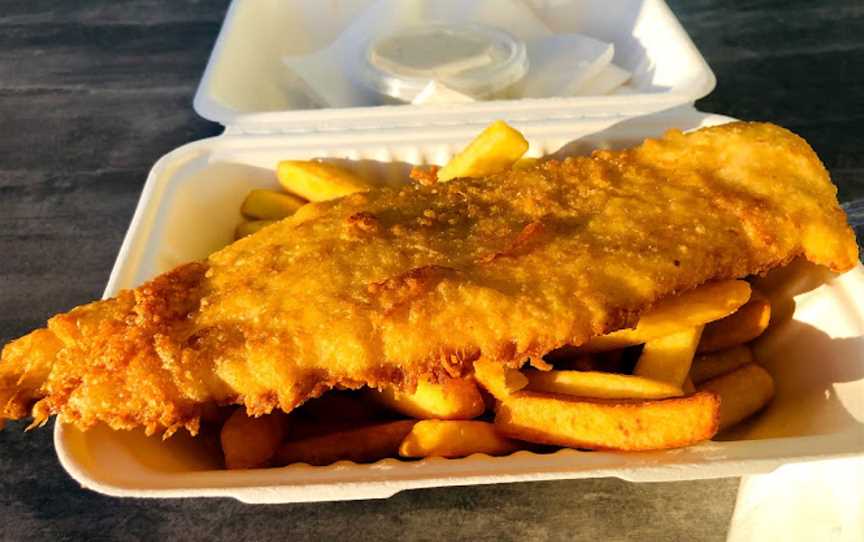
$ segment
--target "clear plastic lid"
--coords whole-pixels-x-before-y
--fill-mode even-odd
[[[478,99],[493,97],[525,76],[529,68],[525,44],[506,31],[490,26],[478,24],[431,24],[404,28],[394,32],[374,37],[367,43],[363,62],[357,71],[359,83],[385,96],[404,102],[411,102],[432,84]]]

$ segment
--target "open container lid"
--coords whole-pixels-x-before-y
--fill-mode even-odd
[[[712,91],[716,81],[712,71],[663,0],[507,0],[507,6],[496,3],[494,13],[481,14],[507,33],[525,29],[518,19],[531,18],[555,34],[580,33],[615,45],[613,63],[632,72],[628,94],[492,100],[453,105],[388,105],[322,109],[309,99],[308,86],[285,65],[284,57],[321,51],[334,41],[376,1],[372,0],[341,0],[323,3],[313,0],[282,2],[275,0],[233,0],[194,99],[194,108],[202,117],[223,124],[231,133],[296,133],[414,128],[433,126],[485,124],[494,119],[525,122],[602,118],[612,120],[643,115],[694,102]],[[466,14],[480,3],[462,2]],[[337,70],[344,68],[338,65],[321,68]]]

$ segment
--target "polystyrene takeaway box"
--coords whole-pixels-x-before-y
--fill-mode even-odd
[[[180,147],[161,158],[152,169],[104,295],[134,286],[184,261],[201,258],[231,241],[241,200],[251,187],[276,187],[273,168],[279,159],[325,158],[347,160],[346,164],[390,183],[403,182],[407,164],[443,163],[487,122],[501,117],[515,124],[531,141],[530,155],[584,153],[594,148],[630,146],[672,127],[691,129],[730,121],[727,117],[696,112],[691,102],[712,89],[714,77],[667,7],[659,1],[607,3],[587,1],[549,2],[555,14],[540,10],[558,31],[581,31],[617,43],[616,61],[635,72],[643,93],[625,97],[573,98],[495,102],[445,108],[401,106],[336,110],[261,112],[280,105],[253,90],[269,86],[280,68],[266,59],[276,47],[271,33],[254,31],[253,22],[303,25],[313,2],[235,1],[229,11],[195,101],[201,115],[226,123],[226,134]],[[776,378],[777,395],[768,410],[725,440],[704,443],[684,449],[635,453],[585,452],[565,449],[548,455],[524,451],[505,457],[474,456],[452,460],[437,458],[408,462],[391,459],[364,465],[342,462],[326,467],[297,466],[243,471],[219,470],[218,447],[180,434],[166,441],[137,432],[116,432],[101,426],[86,432],[58,423],[55,427],[55,445],[63,467],[85,487],[111,495],[145,497],[229,496],[248,502],[274,503],[387,497],[407,488],[612,476],[637,482],[709,478],[767,472],[786,462],[861,454],[864,446],[864,312],[858,301],[864,291],[864,270],[860,267],[838,278],[805,265],[789,273],[776,287],[796,295],[794,319],[772,329],[757,343],[757,356]],[[639,66],[653,67],[640,75]],[[244,82],[233,86],[232,77]]]

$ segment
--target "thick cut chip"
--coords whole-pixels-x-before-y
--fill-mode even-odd
[[[625,329],[591,339],[583,348],[584,351],[606,351],[644,343],[650,340],[674,334],[724,317],[732,313],[748,301],[751,292],[749,284],[740,280],[725,280],[705,284],[697,288],[663,300],[658,303],[641,317],[635,328]]]
[[[551,371],[526,371],[529,383],[526,389],[530,391],[561,394],[589,398],[612,399],[657,399],[681,396],[683,391],[680,387],[664,382],[636,376],[595,371],[586,371],[555,370]]]
[[[617,401],[576,399],[560,395],[519,392],[500,402],[496,412],[495,424],[499,432],[508,437],[537,443],[589,449],[630,451],[667,449],[686,446],[712,438],[718,429],[719,398],[714,393],[700,392],[686,397],[643,401]]]
[[[405,415],[422,419],[467,420],[481,415],[485,409],[484,401],[474,381],[469,379],[448,379],[440,383],[434,383],[424,380],[419,381],[414,392],[410,393],[397,391],[395,387],[389,386],[381,390],[370,390],[369,397],[383,405]]]
[[[499,434],[492,423],[480,421],[424,420],[416,423],[399,448],[399,454],[404,457],[429,457],[434,456],[452,458],[464,457],[476,453],[483,453],[491,455],[506,455],[521,448],[518,443]]]
[[[752,363],[701,384],[698,388],[701,391],[708,391],[717,394],[721,400],[720,416],[719,421],[720,430],[724,430],[744,420],[760,410],[771,400],[774,394],[774,382],[770,374],[758,364]]]
[[[732,314],[722,319],[706,325],[698,348],[699,353],[721,351],[751,341],[763,333],[768,326],[771,318],[771,304],[767,298],[754,290],[749,301]]]
[[[829,281],[833,278],[830,270],[814,264],[803,258],[797,258],[786,265],[772,269],[763,275],[754,276],[749,279],[754,288],[767,298],[771,306],[771,316],[770,327],[789,320],[794,314],[796,306],[795,297],[818,287]]]
[[[330,163],[317,161],[291,160],[285,160],[278,163],[277,176],[280,183],[285,189],[313,202],[331,200],[355,193],[368,191],[372,188],[371,184],[349,171]]]
[[[521,389],[528,385],[528,379],[524,374],[515,369],[506,368],[499,364],[484,360],[480,360],[474,363],[474,377],[487,392],[497,399],[502,399],[507,397],[512,393]]]
[[[522,134],[502,121],[496,121],[490,125],[482,132],[464,149],[455,156],[442,168],[438,172],[438,181],[441,182],[460,177],[481,177],[503,172],[511,168],[527,151],[529,144]]]
[[[753,362],[754,360],[751,349],[745,345],[740,345],[730,349],[706,354],[700,354],[695,357],[690,372],[690,376],[695,384],[700,384],[706,381],[734,370],[742,366]]]
[[[401,420],[392,422],[366,426],[301,440],[285,442],[275,455],[275,462],[284,465],[301,462],[316,466],[327,465],[343,459],[359,463],[373,462],[389,457],[396,457],[400,444],[416,422],[412,420]]]
[[[268,220],[276,220],[284,218],[293,214],[301,207],[308,202],[292,194],[263,189],[256,189],[249,192],[241,206],[241,213],[246,217],[251,219]]]
[[[634,374],[646,378],[668,383],[680,388],[684,383],[690,370],[693,359],[702,331],[702,326],[697,326],[674,334],[651,340],[646,343],[634,369]]]
[[[244,408],[240,407],[230,416],[221,429],[220,438],[224,456],[225,466],[229,469],[245,469],[265,466],[276,452],[284,436],[284,418],[279,414],[270,414],[258,417],[249,417]]]

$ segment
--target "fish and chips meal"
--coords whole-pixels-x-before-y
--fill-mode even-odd
[[[275,169],[283,191],[255,189],[244,200],[235,242],[202,260],[179,266],[138,287],[52,317],[46,326],[5,345],[0,362],[0,419],[33,418],[31,427],[43,425],[53,416],[84,431],[97,424],[169,437],[177,431],[218,431],[226,468],[241,469],[295,464],[326,465],[339,461],[372,462],[385,458],[463,457],[476,453],[502,456],[520,450],[543,452],[563,448],[618,451],[660,450],[697,444],[761,411],[772,399],[775,384],[750,346],[772,323],[772,301],[751,280],[800,258],[842,273],[858,264],[858,248],[825,168],[803,138],[772,124],[739,122],[683,133],[675,129],[627,150],[598,150],[586,157],[525,159],[528,141],[509,125],[496,121],[445,166],[417,166],[403,186],[384,187],[326,161],[284,160]]]

